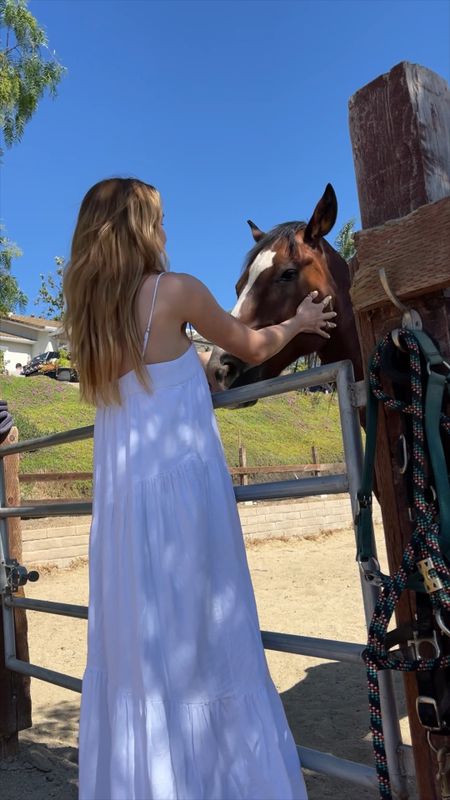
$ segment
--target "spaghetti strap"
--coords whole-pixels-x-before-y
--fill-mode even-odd
[[[159,282],[161,278],[166,272],[161,272],[158,276],[156,280],[153,296],[149,317],[147,326],[145,330],[143,344],[142,353],[142,357],[144,357],[149,338],[155,305],[157,293]]]

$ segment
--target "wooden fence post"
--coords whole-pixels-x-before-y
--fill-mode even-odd
[[[241,437],[241,433],[239,431],[239,467],[243,468],[247,467],[247,455],[245,446],[242,441]],[[248,485],[248,473],[240,474],[240,485]]]
[[[4,665],[3,621],[0,613],[0,759],[17,754],[18,750],[18,732],[32,726],[31,711],[30,678],[6,669]],[[4,462],[7,505],[20,506],[19,482],[18,478],[19,454],[5,457]],[[16,650],[18,659],[29,661],[28,649],[26,612],[22,610],[15,610]],[[9,549],[10,558],[15,558],[21,563],[22,553],[21,522],[19,518],[10,518],[7,522]],[[13,427],[2,446],[13,444],[18,441],[18,433],[17,428]],[[24,596],[23,589],[19,589],[18,596]]]
[[[425,329],[437,340],[445,357],[450,357],[449,301],[443,288],[450,286],[450,246],[447,227],[450,217],[450,96],[449,87],[442,78],[426,68],[403,62],[361,89],[349,100],[350,128],[363,229],[356,237],[357,254],[352,264],[353,279],[352,296],[365,365],[375,345],[384,334],[400,324],[401,313],[389,302],[380,285],[378,269],[384,267],[393,291],[405,302],[412,297],[411,304],[421,315]],[[383,409],[380,415],[376,468],[390,570],[398,569],[403,549],[412,533],[404,482],[398,466],[397,445],[401,430],[398,415],[388,413]],[[417,692],[414,675],[406,674],[405,687],[420,800],[436,800],[440,795],[435,784],[436,764],[415,710]],[[397,624],[414,619],[415,607],[412,593],[405,593],[398,608]],[[449,746],[450,738],[439,737],[439,746]]]
[[[312,464],[319,464],[320,461],[319,454],[315,445],[314,444],[311,448]],[[316,476],[320,475],[320,471],[314,471],[312,475]]]

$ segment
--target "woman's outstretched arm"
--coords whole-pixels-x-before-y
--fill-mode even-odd
[[[283,349],[298,333],[314,333],[326,338],[331,338],[324,328],[336,326],[331,320],[337,315],[332,311],[326,311],[330,298],[326,298],[320,302],[315,302],[318,292],[311,292],[300,305],[295,316],[281,323],[257,330],[253,330],[236,318],[224,311],[204,284],[192,276],[181,274],[173,274],[172,279],[174,310],[176,305],[180,321],[188,321],[205,338],[249,364],[260,364]]]

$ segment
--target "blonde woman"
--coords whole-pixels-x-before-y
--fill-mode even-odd
[[[81,397],[97,406],[94,443],[94,499],[90,546],[90,582],[88,658],[82,685],[79,800],[304,800],[306,792],[295,745],[278,695],[268,671],[234,495],[216,425],[207,381],[195,350],[184,332],[188,321],[206,338],[251,364],[268,359],[301,331],[320,333],[334,314],[308,296],[292,320],[257,331],[251,330],[221,309],[204,285],[190,275],[167,273],[161,202],[157,189],[136,179],[104,180],[90,189],[82,203],[63,284],[67,305],[66,324],[80,379]]]

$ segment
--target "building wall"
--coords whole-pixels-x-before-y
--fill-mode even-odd
[[[31,347],[28,347],[25,351],[26,345],[19,343],[17,344],[2,342],[0,334],[0,348],[4,354],[4,361],[5,367],[8,373],[15,374],[15,367],[16,363],[21,363],[23,367],[31,358]]]
[[[32,352],[32,357],[47,352],[54,350],[55,351],[59,350],[58,337],[46,331],[37,335],[39,336],[36,341],[33,345]]]
[[[324,531],[333,531],[352,528],[352,521],[350,503],[348,496],[342,495],[329,495],[303,499],[273,502],[267,501],[257,503],[239,504],[239,511],[245,540],[250,540],[280,537],[300,537],[320,535]],[[61,567],[67,567],[75,558],[87,558],[90,521],[71,518],[67,520],[57,527],[39,528],[27,528],[27,521],[22,522],[23,536],[23,562],[29,569],[42,564],[51,564]],[[381,524],[381,512],[375,500],[374,507],[374,524]]]
[[[19,326],[2,320],[2,331],[0,331],[0,348],[4,353],[4,357],[5,367],[9,373],[15,374],[15,367],[16,363],[21,363],[23,367],[35,356],[52,350],[57,351],[60,346],[60,340],[58,336],[48,331],[29,331],[29,335],[33,334],[34,338],[29,340],[29,344],[22,342],[8,341],[9,334],[26,338],[23,331],[18,331]],[[14,330],[6,330],[6,328],[14,328]]]
[[[57,336],[52,336],[47,330],[42,333],[37,332],[37,339],[34,341],[30,340],[30,344],[28,345],[21,342],[17,344],[3,340],[0,331],[0,348],[4,351],[5,365],[6,369],[14,375],[16,363],[20,363],[23,367],[33,358],[41,353],[47,353],[51,350],[59,350],[61,345]]]

